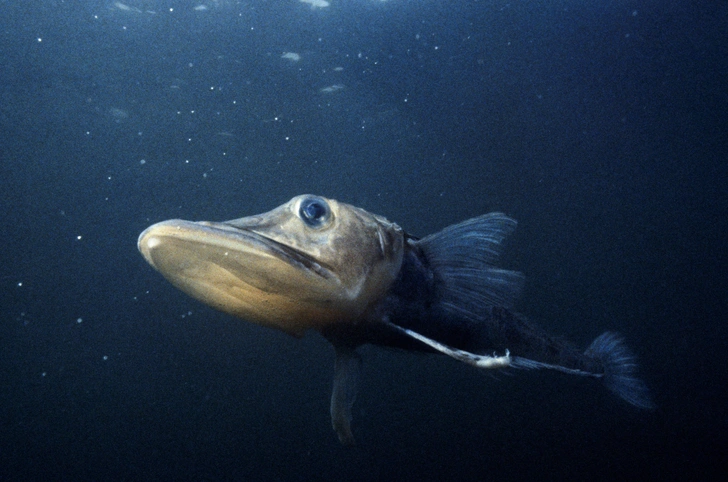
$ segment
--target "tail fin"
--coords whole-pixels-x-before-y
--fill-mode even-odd
[[[594,340],[584,354],[593,359],[600,361],[604,368],[603,381],[607,388],[622,399],[637,407],[645,409],[654,409],[655,405],[652,400],[647,386],[636,376],[637,366],[634,356],[624,343],[622,338],[618,334],[610,332],[605,332]]]

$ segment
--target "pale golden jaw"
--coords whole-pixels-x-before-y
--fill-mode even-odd
[[[310,230],[296,215],[301,196],[268,213],[222,223],[196,222],[172,220],[152,225],[139,236],[138,246],[145,259],[175,286],[191,296],[217,309],[255,323],[278,328],[297,337],[310,328],[319,330],[332,323],[353,322],[367,306],[384,292],[394,279],[401,263],[401,233],[398,227],[356,208],[327,200],[332,209],[330,226]],[[393,233],[385,235],[380,232],[389,228]],[[385,239],[394,246],[384,246]]]

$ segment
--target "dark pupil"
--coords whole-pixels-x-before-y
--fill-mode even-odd
[[[302,218],[308,223],[314,225],[320,223],[327,213],[327,208],[323,203],[319,201],[313,200],[314,201],[309,201],[303,204],[300,209]]]

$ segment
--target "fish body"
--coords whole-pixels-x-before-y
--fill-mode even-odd
[[[343,444],[354,444],[350,412],[356,396],[361,359],[355,350],[364,343],[408,350],[441,353],[479,368],[551,369],[602,380],[609,390],[641,409],[654,407],[647,389],[636,373],[634,358],[616,334],[603,333],[583,352],[560,338],[553,337],[512,309],[524,279],[520,273],[495,267],[504,239],[515,230],[516,222],[501,213],[490,213],[452,226],[421,239],[409,235],[397,225],[357,207],[319,196],[302,195],[267,213],[219,223],[170,220],[150,226],[139,237],[138,246],[145,259],[178,288],[206,304],[250,322],[276,328],[299,338],[308,330],[318,331],[334,346],[336,353],[334,386],[331,403],[332,424]]]

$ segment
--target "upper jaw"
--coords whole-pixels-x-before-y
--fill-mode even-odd
[[[257,249],[267,253],[287,263],[326,279],[335,277],[331,269],[304,252],[274,240],[250,228],[232,225],[224,222],[220,223],[203,221],[197,222],[173,219],[154,224],[143,231],[138,238],[138,249],[149,263],[154,266],[151,250],[163,242],[163,238],[173,238],[179,240],[187,240],[233,252],[239,250],[243,244],[248,250]]]

